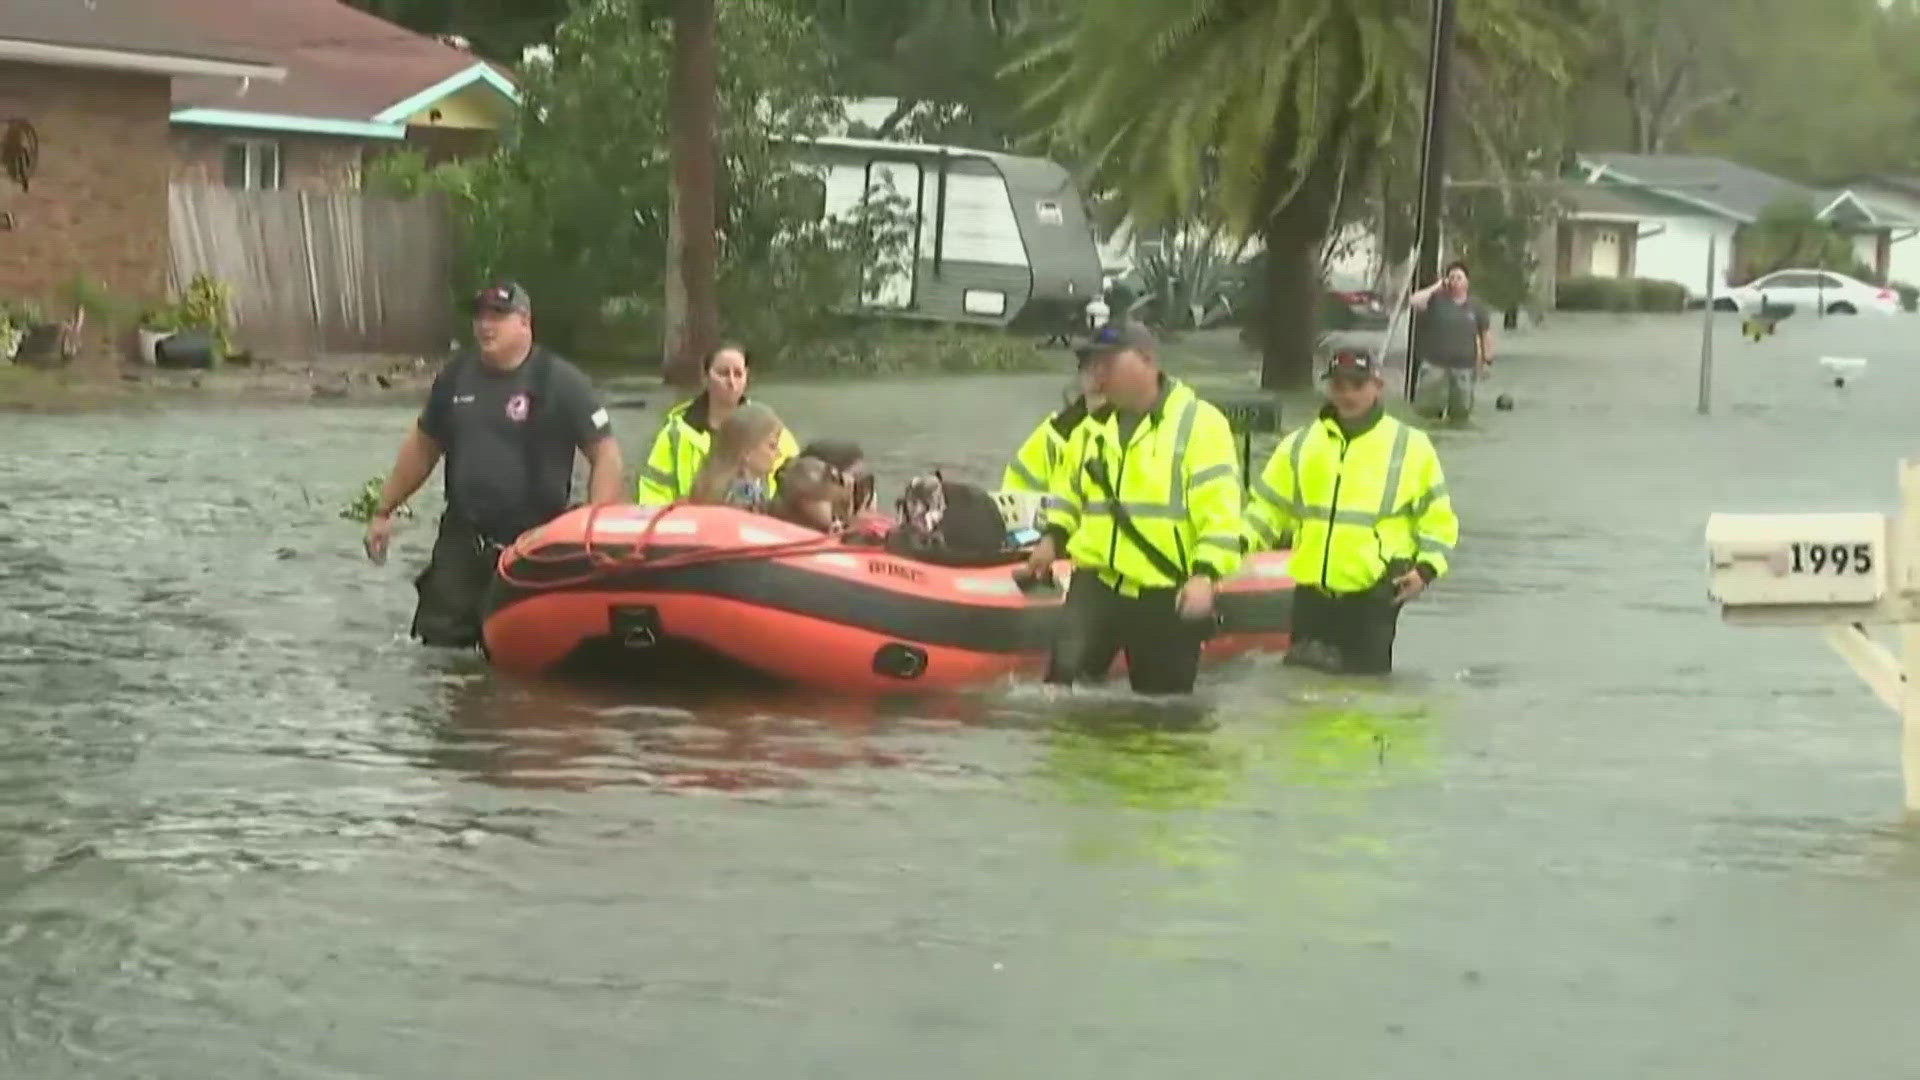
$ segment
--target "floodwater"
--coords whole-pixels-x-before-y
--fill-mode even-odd
[[[1892,508],[1896,458],[1915,449],[1916,319],[1793,320],[1755,346],[1722,319],[1714,415],[1694,414],[1696,321],[1575,319],[1505,342],[1496,382],[1519,406],[1438,438],[1465,530],[1457,571],[1403,619],[1399,674],[1384,686],[1300,674],[1262,658],[1208,672],[1199,709],[1166,709],[1099,692],[1057,702],[1031,687],[879,707],[801,698],[667,695],[519,683],[401,640],[430,516],[409,526],[389,567],[368,567],[337,508],[387,461],[410,414],[391,408],[269,409],[7,420],[0,456],[0,1076],[21,1078],[1034,1077],[1893,1077],[1913,1074],[1912,972],[1920,961],[1920,834],[1900,814],[1895,722],[1809,631],[1725,628],[1706,602],[1701,529],[1710,510]],[[936,463],[984,476],[1034,420],[1057,380],[1024,378],[763,389],[802,432],[859,433],[890,472]],[[1869,358],[1865,379],[1836,390],[1815,364],[1822,353]],[[634,461],[657,414],[626,409],[617,418]]]

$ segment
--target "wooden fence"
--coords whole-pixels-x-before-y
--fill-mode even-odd
[[[172,285],[176,295],[196,273],[205,272],[230,287],[236,340],[244,347],[269,356],[306,358],[329,353],[397,353],[436,355],[445,351],[454,330],[450,288],[452,233],[444,202],[435,197],[401,200],[354,192],[244,191],[212,186],[173,184],[169,194]]]

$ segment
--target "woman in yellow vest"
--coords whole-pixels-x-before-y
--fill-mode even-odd
[[[1437,454],[1425,433],[1384,414],[1380,401],[1382,382],[1378,359],[1363,350],[1337,352],[1325,372],[1328,402],[1314,422],[1286,436],[1252,487],[1245,523],[1249,551],[1279,549],[1288,533],[1293,539],[1288,573],[1295,579],[1289,663],[1349,673],[1384,674],[1390,671],[1399,609],[1447,571],[1459,530]]]
[[[1040,423],[1021,446],[1004,471],[1000,486],[1002,490],[1045,494],[1072,432],[1092,413],[1100,411],[1105,401],[1098,393],[1088,364],[1082,362],[1078,376],[1079,393]]]
[[[637,502],[643,505],[663,505],[689,496],[694,479],[709,452],[713,433],[747,399],[748,361],[744,348],[728,343],[715,349],[707,358],[703,368],[704,389],[697,396],[669,409],[648,455],[638,470]],[[775,467],[797,454],[797,445],[790,433],[783,428],[780,438],[780,455]]]
[[[1131,688],[1142,694],[1183,694],[1192,691],[1203,643],[1215,625],[1214,594],[1217,582],[1237,570],[1242,558],[1240,466],[1226,417],[1186,385],[1158,370],[1153,335],[1137,323],[1102,327],[1081,353],[1109,407],[1079,425],[1072,433],[1049,487],[1044,533],[1022,576],[1045,579],[1062,553],[1074,566],[1045,677],[1052,684],[1104,677],[1118,653],[1125,651]]]

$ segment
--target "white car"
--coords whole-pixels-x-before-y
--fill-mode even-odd
[[[1716,308],[1754,314],[1764,306],[1776,307],[1789,306],[1797,313],[1854,314],[1858,313],[1897,314],[1902,310],[1898,295],[1893,289],[1874,285],[1831,271],[1811,269],[1782,269],[1763,276],[1745,285],[1729,289],[1716,298]]]

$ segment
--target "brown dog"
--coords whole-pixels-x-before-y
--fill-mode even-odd
[[[784,464],[777,476],[777,489],[768,514],[786,521],[824,532],[834,532],[844,527],[853,514],[853,488],[841,471],[814,457],[797,457]]]

